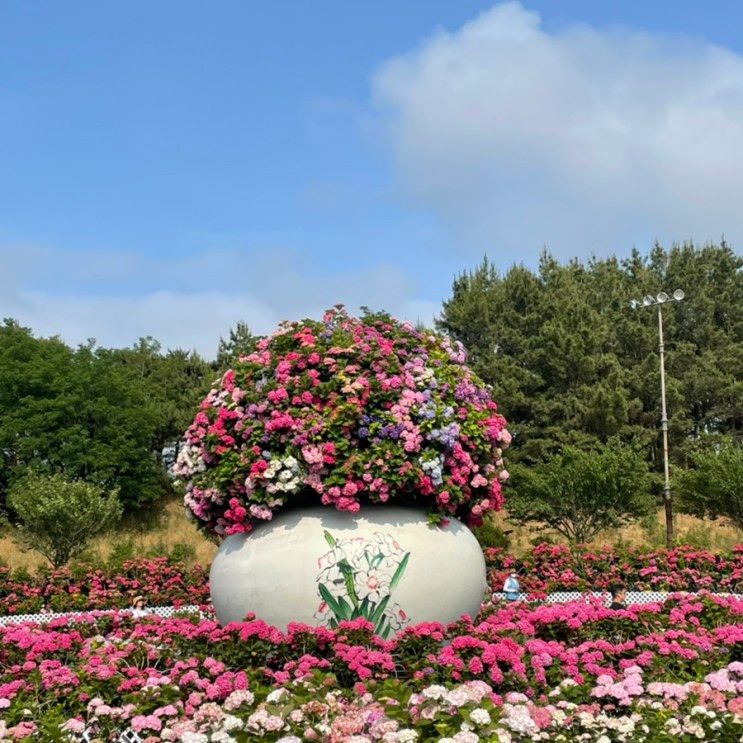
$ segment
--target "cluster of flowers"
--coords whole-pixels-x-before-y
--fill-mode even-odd
[[[499,591],[507,574],[516,569],[521,572],[521,584],[524,591],[537,598],[554,591],[576,590],[581,591],[606,590],[613,582],[622,582],[635,589],[666,591],[705,589],[722,593],[743,593],[743,544],[728,554],[717,554],[687,546],[649,551],[634,549],[619,550],[608,546],[597,550],[571,551],[566,547],[541,543],[522,558],[515,558],[498,549],[485,549],[493,591]],[[161,558],[129,560],[122,565],[99,568],[85,566],[40,572],[34,575],[14,573],[5,567],[0,567],[0,615],[31,614],[46,609],[59,612],[92,609],[126,608],[135,594],[147,595],[149,605],[183,606],[188,605],[208,606],[209,600],[208,573],[200,566],[190,567]]]
[[[313,501],[345,511],[357,512],[363,502],[385,503],[393,500],[418,503],[429,509],[433,522],[454,514],[477,526],[485,513],[502,507],[501,484],[509,475],[503,467],[502,452],[511,438],[486,385],[467,368],[462,347],[429,331],[420,331],[385,314],[369,314],[353,319],[340,307],[326,313],[322,322],[309,320],[283,324],[274,335],[259,342],[256,352],[242,358],[207,396],[188,431],[173,472],[186,484],[185,504],[204,528],[220,535],[248,532],[290,502]]]
[[[523,589],[531,595],[538,596],[557,591],[586,591],[605,590],[614,583],[621,582],[636,590],[668,591],[705,589],[723,593],[743,593],[743,544],[736,546],[729,554],[719,554],[685,545],[670,549],[647,550],[636,548],[620,549],[607,545],[599,549],[572,551],[566,546],[543,543],[535,547],[523,557],[516,558],[499,548],[489,548],[484,551],[493,589],[499,591],[506,576],[516,569],[521,575],[520,581]]]
[[[45,625],[25,623],[0,629],[0,737],[59,739],[61,729],[72,736],[88,731],[102,740],[130,727],[149,743],[161,740],[207,741],[254,740],[400,741],[555,740],[658,740],[649,733],[663,731],[677,739],[735,740],[706,733],[743,729],[743,664],[738,660],[743,639],[743,601],[706,595],[695,598],[679,595],[664,604],[613,612],[594,603],[506,607],[451,625],[424,624],[408,629],[392,642],[379,639],[365,619],[342,622],[336,630],[294,625],[285,634],[256,620],[220,627],[213,621],[187,617],[137,620],[123,613],[53,621]]]
[[[187,605],[206,606],[209,601],[208,574],[202,567],[195,566],[191,568],[179,563],[173,564],[165,558],[127,560],[122,565],[103,568],[96,568],[86,565],[39,572],[33,575],[14,573],[6,567],[0,567],[0,615],[34,614],[44,610],[59,612],[95,609],[126,608],[137,594],[145,595],[150,605],[182,606]]]
[[[432,684],[412,693],[404,684],[360,685],[348,694],[318,679],[299,681],[270,690],[264,686],[230,692],[221,702],[204,702],[186,719],[177,705],[167,703],[150,714],[130,718],[129,727],[148,743],[179,741],[186,743],[235,743],[260,740],[294,743],[325,741],[332,743],[412,743],[416,742],[459,743],[538,741],[651,742],[662,740],[738,741],[743,725],[743,663],[733,663],[706,676],[704,681],[681,684],[652,682],[644,686],[642,668],[628,667],[621,680],[612,684],[614,696],[608,695],[606,682],[581,687],[567,680],[537,701],[515,691],[501,695],[487,682],[473,681],[447,686]],[[99,734],[110,727],[103,721],[121,719],[124,708],[113,708],[98,697],[89,702],[86,718],[71,718],[58,727],[71,740],[79,740],[84,732]],[[31,737],[38,728],[30,721],[8,728],[0,720],[0,740],[11,737],[17,740]]]

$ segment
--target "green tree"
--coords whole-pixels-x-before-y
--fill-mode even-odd
[[[116,491],[104,492],[102,488],[82,481],[71,481],[59,474],[47,475],[29,474],[15,482],[9,493],[9,504],[19,523],[13,534],[25,548],[37,551],[47,558],[55,568],[63,565],[86,549],[93,538],[103,533],[118,521],[122,512]]]
[[[535,465],[568,445],[587,450],[616,436],[641,450],[653,472],[663,470],[660,431],[660,390],[657,322],[653,311],[629,309],[629,299],[684,288],[687,298],[664,308],[667,394],[672,475],[685,468],[696,438],[705,433],[731,434],[743,432],[743,269],[743,259],[724,243],[700,248],[688,243],[665,249],[657,244],[645,257],[636,250],[623,262],[614,257],[562,264],[545,252],[536,271],[518,265],[501,274],[488,261],[454,279],[451,297],[444,303],[437,327],[468,347],[471,363],[480,376],[494,386],[494,393],[514,435],[509,461]]]
[[[162,356],[158,343],[146,338],[133,349],[113,350],[97,347],[91,342],[74,351],[57,338],[35,338],[30,330],[9,319],[0,328],[0,505],[11,482],[29,468],[49,473],[62,472],[69,478],[86,480],[109,490],[118,489],[123,506],[129,510],[155,502],[172,489],[163,464],[163,451],[167,444],[178,440],[214,372],[197,355],[174,351]]]
[[[531,467],[517,466],[512,474],[513,484],[508,502],[509,517],[517,523],[539,523],[555,530],[573,543],[586,543],[604,529],[617,528],[632,520],[647,514],[654,506],[654,500],[650,493],[650,478],[646,462],[636,451],[613,440],[594,451],[586,451],[566,446],[562,453],[549,457],[546,462]]]
[[[217,368],[221,370],[226,370],[242,355],[248,355],[254,351],[259,337],[253,335],[247,323],[243,322],[238,322],[235,327],[230,330],[228,339],[224,339],[220,337],[218,348],[216,363]]]
[[[688,513],[712,518],[727,517],[738,529],[743,529],[743,445],[728,440],[719,445],[696,450],[691,456],[693,467],[683,473],[680,479],[681,508]]]
[[[120,365],[132,383],[144,390],[154,411],[155,420],[150,449],[159,460],[167,450],[175,448],[184,431],[193,418],[193,412],[208,390],[216,373],[213,367],[196,353],[178,349],[163,353],[159,342],[150,337],[142,338],[132,348],[108,350],[116,365]]]
[[[729,433],[743,430],[743,319],[743,260],[724,243],[700,248],[690,244],[664,249],[657,244],[646,257],[635,250],[625,262],[611,258],[561,264],[545,252],[536,272],[516,265],[502,275],[488,261],[456,278],[438,322],[439,328],[465,344],[476,372],[494,386],[496,396],[515,434],[511,461],[537,462],[566,444],[587,447],[617,435],[642,446],[652,467],[659,470],[662,464],[659,431],[659,388],[657,324],[653,312],[629,309],[629,299],[666,290],[685,289],[686,300],[668,307],[664,313],[671,450],[676,463],[684,466],[687,450],[694,438],[705,432]]]

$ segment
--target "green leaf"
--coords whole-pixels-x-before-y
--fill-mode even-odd
[[[390,600],[390,595],[385,596],[376,607],[369,618],[372,623],[377,624],[383,615],[386,608]]]
[[[318,584],[318,589],[321,596],[328,605],[330,609],[336,617],[343,618],[343,611],[339,604],[324,584]]]
[[[341,615],[339,615],[339,618],[346,619],[351,619],[355,617],[353,615],[355,610],[351,606],[343,597],[338,597],[337,601],[339,606],[341,610]]]
[[[334,537],[326,530],[324,532],[324,537],[326,541],[329,545],[330,546],[334,548],[335,547],[337,543]]]
[[[337,565],[344,577],[347,593],[354,606],[357,606],[359,602],[355,587],[355,572],[344,557]]]
[[[368,619],[372,609],[371,608],[372,606],[370,602],[368,597],[365,597],[361,603],[359,607],[360,615]]]
[[[380,621],[375,627],[375,633],[384,639],[387,639],[391,630],[391,628],[387,622],[387,618],[383,616]]]
[[[390,583],[390,593],[398,585],[405,571],[410,557],[410,553],[408,552],[403,557],[394,574]]]

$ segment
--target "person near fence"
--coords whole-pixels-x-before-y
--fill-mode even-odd
[[[139,595],[134,597],[131,610],[132,616],[136,618],[140,618],[146,616],[147,614],[145,598],[141,595]]]
[[[613,584],[609,590],[611,598],[611,602],[609,608],[613,610],[620,610],[626,608],[626,588],[620,584]]]
[[[519,599],[520,593],[520,584],[518,579],[518,575],[516,572],[512,572],[505,580],[503,586],[503,592],[507,601],[515,601]]]

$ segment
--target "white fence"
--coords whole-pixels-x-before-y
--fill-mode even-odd
[[[0,627],[24,622],[47,623],[55,619],[81,617],[93,615],[102,616],[128,610],[116,609],[108,610],[99,610],[53,613],[51,612],[35,614],[24,614],[0,616]],[[146,614],[156,615],[162,617],[169,617],[184,614],[201,614],[199,607],[195,605],[188,605],[180,607],[165,606],[149,607],[145,610]]]
[[[603,600],[608,604],[610,595],[608,591],[587,592],[573,591],[562,591],[549,594],[540,602],[547,603],[566,603],[576,601],[595,599]],[[663,603],[671,595],[688,593],[694,596],[696,592],[679,591],[665,592],[641,591],[627,591],[624,603],[628,606],[656,603]],[[743,598],[743,594],[714,593],[713,595],[738,598]],[[497,592],[492,595],[494,600],[505,600],[505,594]],[[522,594],[519,598],[523,601],[530,601],[528,595]]]
[[[111,614],[121,610],[96,610],[85,612],[72,612],[10,615],[0,616],[0,627],[24,622],[45,623],[57,618],[73,618],[77,616],[102,615]],[[595,599],[602,600],[608,604],[609,600],[609,592],[591,592],[566,591],[551,593],[545,598],[537,600],[543,603],[566,603],[575,601]],[[669,595],[684,593],[683,591],[665,592],[650,592],[628,591],[626,595],[625,604],[629,606],[664,602]],[[199,607],[195,605],[189,605],[176,608],[171,606],[150,607],[146,609],[146,613],[163,617],[185,614],[201,614]],[[733,597],[743,600],[743,594],[729,594],[717,593],[713,595]],[[505,600],[505,595],[501,592],[497,592],[492,595],[493,600]],[[520,601],[530,601],[528,595],[521,594]]]

